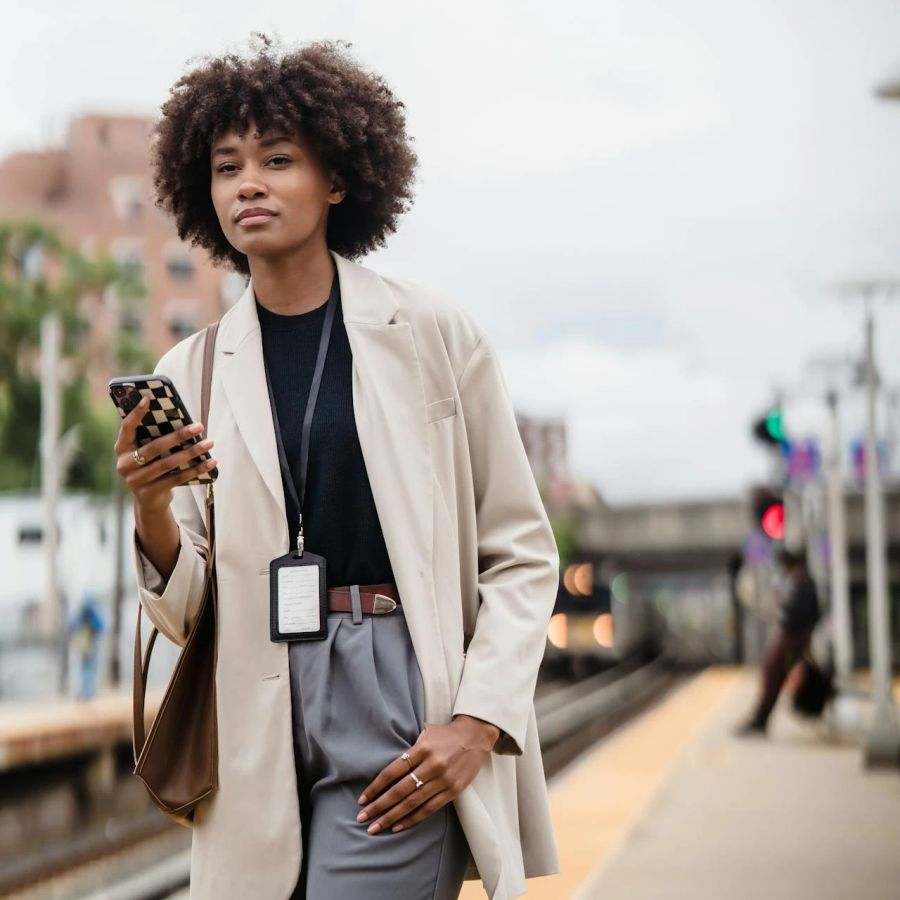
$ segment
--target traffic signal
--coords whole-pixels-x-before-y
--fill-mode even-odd
[[[781,407],[774,407],[754,422],[753,431],[756,438],[765,443],[775,446],[781,446],[786,440]]]
[[[754,524],[764,532],[770,539],[778,541],[783,540],[785,527],[784,516],[784,500],[782,492],[765,487],[755,489],[753,496],[753,510]]]

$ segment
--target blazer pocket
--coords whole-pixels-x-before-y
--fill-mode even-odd
[[[430,403],[426,405],[426,422],[431,423],[450,416],[455,415],[456,411],[455,397],[450,396]]]

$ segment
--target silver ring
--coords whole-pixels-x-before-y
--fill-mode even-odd
[[[138,448],[135,448],[132,453],[133,458],[137,464],[143,466],[147,462],[146,458],[139,454]]]
[[[413,765],[411,762],[410,755],[408,752],[404,752],[401,756],[400,758],[404,760],[409,764],[411,769],[412,769]]]
[[[420,780],[415,774],[412,770],[409,775],[414,781],[416,785],[416,789],[420,788],[424,783],[424,781]]]

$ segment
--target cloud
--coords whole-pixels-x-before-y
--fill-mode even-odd
[[[357,58],[384,76],[405,103],[422,166],[417,200],[388,247],[365,261],[375,269],[442,287],[478,316],[495,340],[517,405],[568,417],[572,467],[613,500],[735,493],[766,469],[766,459],[748,437],[749,423],[779,388],[789,392],[797,427],[821,434],[824,426],[808,356],[859,354],[862,340],[862,310],[826,293],[834,272],[873,251],[900,263],[900,105],[876,101],[871,87],[899,62],[900,7],[888,0],[860,4],[784,3],[723,4],[717,0],[611,0],[607,2],[480,4],[466,0],[445,8],[402,0],[302,6],[282,0],[227,12],[215,3],[137,5],[87,0],[73,8],[38,1],[16,11],[16,38],[0,65],[0,76],[17,87],[0,98],[2,150],[63,137],[65,116],[89,108],[154,113],[191,55],[234,48],[255,29],[278,33],[286,42],[336,36],[352,41]],[[887,380],[900,383],[900,302],[879,309],[879,358]],[[846,390],[847,437],[863,422],[860,392]]]
[[[625,350],[588,337],[573,336],[555,341],[533,353],[508,352],[501,358],[516,408],[538,416],[563,411],[569,424],[569,463],[573,476],[595,481],[609,502],[736,494],[748,472],[760,476],[764,460],[751,444],[745,410],[750,400],[746,383],[730,379],[727,374],[697,367],[678,349]]]

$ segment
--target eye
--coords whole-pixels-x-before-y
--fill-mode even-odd
[[[215,170],[219,173],[224,174],[230,174],[230,171],[238,167],[232,163],[224,163]],[[267,162],[272,163],[290,163],[291,161],[290,157],[282,155],[275,155]]]

